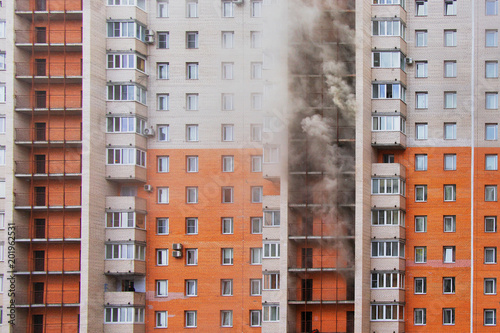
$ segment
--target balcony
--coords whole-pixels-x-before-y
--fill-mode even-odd
[[[106,228],[105,235],[106,240],[111,242],[116,241],[129,241],[146,242],[146,230],[137,228]]]
[[[44,92],[36,92],[35,94],[29,95],[15,95],[15,110],[18,112],[27,112],[31,113],[33,111],[40,113],[51,111],[74,111],[81,112],[82,106],[82,95],[48,95]]]
[[[54,146],[61,145],[73,145],[80,146],[82,142],[81,129],[80,127],[74,127],[56,128],[43,126],[39,128],[15,128],[15,143],[21,145],[33,145],[41,147],[49,145]]]
[[[16,62],[16,78],[30,83],[34,80],[37,83],[46,83],[50,81],[52,83],[60,83],[64,82],[69,83],[79,83],[82,79],[82,62],[51,62],[47,63],[45,59],[35,59],[35,62]]]
[[[107,196],[105,206],[107,211],[127,211],[146,212],[146,199],[133,196]]]
[[[146,262],[143,260],[135,260],[119,259],[114,260],[105,260],[105,274],[112,275],[145,275],[146,269]]]
[[[15,209],[22,210],[59,210],[63,209],[68,210],[77,210],[81,209],[81,192],[73,190],[61,191],[49,191],[44,187],[36,187],[35,190],[40,189],[38,192],[32,193],[14,193],[15,205]]]
[[[42,17],[47,17],[49,14],[51,20],[63,20],[61,19],[72,20],[81,19],[82,15],[82,1],[74,0],[16,0],[15,13],[27,19],[31,20],[34,14],[37,18]]]
[[[81,228],[80,224],[68,224],[70,223],[60,224],[51,223],[48,225],[42,225],[22,226],[16,225],[16,242],[21,243],[32,242],[36,243],[41,242],[79,242],[81,239]]]
[[[308,191],[306,189],[302,191],[289,191],[289,207],[296,208],[315,208],[339,206],[348,207],[354,207],[355,199],[355,191],[348,191],[340,189],[336,192],[326,191]]]
[[[106,179],[114,181],[129,182],[146,182],[146,168],[141,166],[133,165],[106,165]]]
[[[43,178],[50,177],[64,177],[68,178],[81,177],[82,173],[80,160],[49,160],[41,159],[37,161],[15,161],[15,176],[20,178],[27,177]],[[45,155],[36,155],[41,156],[45,157]]]
[[[407,145],[406,140],[406,135],[399,131],[372,131],[372,146],[379,148],[386,149],[406,149]]]
[[[29,290],[31,291],[21,290],[16,293],[16,307],[24,308],[29,307],[59,307],[63,306],[66,307],[70,306],[79,307],[80,299],[80,290],[71,290],[66,289],[62,290]]]
[[[406,169],[402,164],[396,163],[372,163],[372,175],[375,177],[392,177],[394,176],[402,178],[406,178]]]
[[[16,261],[16,270],[15,274],[20,275],[40,274],[44,275],[47,274],[51,275],[70,274],[80,274],[80,258],[71,258],[67,257],[63,258],[62,257],[58,258],[34,258],[30,260],[24,260]]]
[[[105,299],[104,301],[106,306],[145,306],[146,294],[143,292],[133,292],[130,291],[126,292],[105,292],[104,295]]]
[[[319,288],[288,288],[288,304],[297,304],[295,305],[305,304],[354,304],[354,288],[344,288],[323,287]]]
[[[302,260],[300,260],[300,256],[289,256],[289,264],[288,271],[297,273],[304,272],[341,272],[352,271],[354,270],[353,261],[344,254],[334,255],[336,254],[328,254],[324,255],[315,255],[306,257],[302,257]]]
[[[50,48],[51,51],[82,51],[82,30],[47,30],[44,26],[35,30],[16,30],[15,35],[16,35],[15,44],[18,47],[30,51],[34,49],[38,52],[42,52],[46,51]]]

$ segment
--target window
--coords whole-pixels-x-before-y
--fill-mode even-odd
[[[445,154],[444,157],[444,170],[456,170],[456,154]]]
[[[418,171],[423,171],[427,170],[427,154],[416,154],[415,157],[415,170]]]
[[[157,63],[157,78],[160,79],[169,79],[169,63]]]
[[[160,18],[165,18],[169,17],[169,9],[168,5],[169,5],[168,1],[157,1],[157,17]]]
[[[391,289],[400,288],[404,288],[404,273],[395,273],[391,272],[387,273],[379,273],[371,272],[371,278],[372,282],[371,287],[373,289],[380,289],[393,288]]]
[[[233,311],[231,310],[221,310],[221,327],[232,327],[233,323]]]
[[[399,131],[406,134],[406,118],[399,116],[372,116],[372,131]]]
[[[484,294],[487,295],[496,295],[496,278],[485,278],[484,281]]]
[[[498,138],[498,124],[485,124],[485,140],[497,140]]]
[[[498,15],[498,0],[486,0],[486,15]]]
[[[487,326],[495,326],[496,324],[496,309],[485,309],[484,312],[484,325]]]
[[[261,311],[259,310],[250,310],[250,326],[253,327],[260,327],[261,325]]]
[[[225,1],[223,2],[222,3],[222,17],[224,17],[229,18],[234,17],[234,6],[233,2],[229,1]]]
[[[417,294],[426,294],[426,278],[424,277],[415,277],[414,280],[414,293]]]
[[[251,264],[262,264],[262,248],[251,248],[250,251]]]
[[[427,216],[415,216],[415,232],[426,232],[427,230]]]
[[[486,78],[498,78],[498,61],[486,61],[485,63],[486,75],[485,73]]]
[[[426,263],[427,261],[427,249],[424,245],[424,247],[415,247],[415,263]]]
[[[161,187],[157,189],[158,200],[157,203],[162,204],[168,204],[169,202],[169,188],[167,187]]]
[[[260,217],[255,217],[251,218],[251,233],[254,234],[261,234],[262,232],[262,218]]]
[[[198,1],[196,1],[188,0],[186,3],[186,17],[189,18],[197,18],[198,16]]]
[[[135,165],[145,167],[146,159],[146,152],[139,149],[133,148],[107,148],[107,165]]]
[[[198,249],[186,249],[186,265],[198,265]]]
[[[4,85],[0,85],[0,103],[5,103],[6,101],[6,86]],[[2,133],[5,133],[5,130],[3,130]]]
[[[414,309],[414,325],[426,325],[426,309],[424,308],[418,308]]]
[[[496,264],[496,259],[497,261],[496,254],[496,247],[485,247],[484,250],[484,263],[487,264]]]
[[[279,320],[279,309],[280,309],[279,305],[264,305],[263,308],[263,322],[278,322]]]
[[[263,275],[263,282],[264,280],[263,290],[279,290],[280,288],[280,273],[272,273],[264,272]]]
[[[264,251],[263,258],[269,259],[270,258],[279,258],[280,256],[280,244],[277,242],[273,242],[275,243],[264,243],[263,245]]]
[[[194,172],[198,172],[198,156],[186,156],[186,171],[191,173]]]
[[[457,65],[456,61],[445,61],[444,64],[444,77],[450,78],[452,77],[456,77],[457,75]]]
[[[416,92],[416,108],[419,109],[424,109],[428,108],[428,93],[426,92]]]
[[[486,30],[485,33],[486,47],[497,47],[498,45],[498,30]]]
[[[158,297],[165,296],[163,297],[168,296],[168,280],[156,280],[156,296]]]
[[[260,62],[252,62],[251,65],[251,79],[262,79],[262,63]]]
[[[234,48],[234,31],[225,31],[223,32],[222,33],[222,48],[226,49],[230,49]]]
[[[224,296],[233,296],[233,280],[231,279],[224,279],[222,280],[221,281],[221,295]]]
[[[233,203],[233,187],[222,187],[222,203]]]
[[[485,170],[497,170],[498,168],[498,155],[494,154],[495,155],[485,155]]]
[[[372,67],[377,68],[398,68],[405,69],[405,59],[401,52],[397,51],[398,52],[391,52],[387,51],[385,52],[372,52]]]
[[[396,194],[405,195],[405,181],[399,178],[372,178],[372,194]]]
[[[427,200],[427,185],[415,185],[415,201],[418,202],[426,202]]]
[[[0,21],[0,38],[5,38],[5,32],[6,22],[4,21]]]
[[[186,187],[186,203],[189,204],[193,204],[198,203],[198,187]]]
[[[253,296],[260,296],[261,294],[261,279],[250,279],[250,295]]]
[[[495,185],[485,185],[485,201],[497,201],[497,186]]]
[[[416,33],[416,47],[423,47],[427,46],[427,30],[418,30],[414,32]]]
[[[448,216],[444,216],[443,220],[444,228],[444,232],[456,232],[456,217],[455,215],[452,215]]]
[[[157,264],[159,266],[167,266],[168,264],[168,249],[158,249],[156,250]]]
[[[158,135],[158,141],[170,141],[169,134],[169,125],[158,125],[157,129]]]
[[[135,133],[144,134],[144,130],[146,123],[144,119],[135,117],[107,117],[107,133]]]
[[[145,246],[136,244],[118,243],[120,244],[106,244],[105,251],[105,256],[106,260],[145,260]],[[3,256],[3,250],[2,253]],[[3,260],[3,258],[0,259]]]
[[[169,47],[169,32],[159,32],[157,33],[158,41],[158,48],[161,49],[168,49]]]
[[[189,235],[194,235],[198,234],[198,218],[186,218],[186,234]]]
[[[187,32],[186,33],[186,48],[189,49],[198,49],[198,32],[196,31],[189,31]]]
[[[222,171],[225,172],[234,172],[234,156],[222,156]]]
[[[447,47],[453,47],[457,46],[457,31],[455,30],[444,30],[444,46]]]
[[[443,248],[443,262],[446,263],[454,263],[455,261],[455,246],[446,246],[444,247]]]
[[[225,80],[232,80],[233,78],[233,73],[234,63],[230,62],[225,62],[223,63],[222,64],[222,79]]]
[[[275,210],[273,211],[264,211],[265,222],[264,220],[265,227],[266,226],[280,226],[280,212],[279,210]]]
[[[415,136],[416,140],[423,140],[427,139],[427,132],[428,124],[426,123],[417,123],[415,124],[416,132]]]
[[[125,54],[108,54],[108,58],[107,67],[109,69],[135,69],[139,70],[143,72],[145,71],[145,59],[135,54],[131,53]]]
[[[226,124],[222,125],[222,141],[225,142],[230,142],[234,141],[234,125],[230,124]]]
[[[455,308],[443,308],[443,325],[454,325],[455,323]]]
[[[222,234],[233,234],[234,227],[233,218],[229,217],[225,217],[221,219],[222,221]]]
[[[135,307],[105,307],[105,323],[144,323],[144,308]]]
[[[158,235],[165,235],[169,234],[169,219],[167,218],[157,218],[157,229],[156,231]]]
[[[135,38],[139,39],[144,42],[145,38],[145,33],[146,27],[134,21],[117,21],[119,22],[113,21],[115,22],[107,22],[107,31],[108,29],[107,37],[112,38]]]
[[[187,70],[186,76],[187,74],[186,79],[190,80],[194,80],[198,79],[198,63],[186,63],[186,72]]]
[[[252,156],[251,159],[251,172],[262,172],[262,156]]]
[[[372,210],[372,225],[398,225],[405,226],[405,215],[404,211],[398,210]]]
[[[443,280],[443,293],[446,294],[454,294],[455,292],[455,277],[444,277]]]
[[[155,312],[156,316],[156,328],[167,328],[168,326],[168,311],[157,311]]]
[[[251,202],[254,203],[262,203],[263,193],[263,187],[261,186],[253,186],[255,187],[251,187]]]
[[[187,95],[186,93],[186,110],[189,111],[194,111],[198,110],[198,108],[199,94],[188,93]]]
[[[416,10],[416,16],[427,16],[427,0],[419,0],[415,2]]]
[[[250,34],[250,39],[251,37],[250,44],[251,42],[250,47],[253,48],[262,48],[262,35],[261,31],[251,31]]]
[[[157,157],[158,165],[158,172],[160,173],[164,173],[169,172],[169,156],[159,156]]]
[[[444,201],[456,201],[456,185],[444,185]]]
[[[185,327],[197,327],[197,311],[185,311]]]
[[[262,94],[258,93],[255,93],[251,94],[251,104],[252,110],[262,110],[263,97]]]
[[[496,232],[496,216],[486,216],[485,219],[485,232],[492,232],[492,233]]]
[[[457,15],[457,1],[455,0],[445,0],[445,6],[444,15],[448,16]]]
[[[399,319],[403,319],[404,308],[402,305],[394,304],[371,304],[371,321],[398,321]]]
[[[372,241],[371,256],[374,257],[399,257],[404,258],[404,244],[399,241]]]
[[[498,109],[498,92],[486,92],[485,95],[486,103],[485,108],[488,109]]]
[[[456,108],[457,106],[457,93],[455,92],[445,92],[444,95],[444,108]]]
[[[165,111],[169,110],[169,94],[158,94],[157,97],[157,109],[160,111]]]
[[[262,140],[262,125],[258,124],[253,124],[250,126],[251,134],[251,141],[254,142],[261,142]]]
[[[416,77],[419,78],[426,78],[428,75],[428,62],[426,61],[417,61],[419,62],[415,62],[416,68]]]
[[[264,146],[264,152],[263,163],[278,163],[280,155],[279,154],[279,147],[275,146]]]
[[[252,4],[251,11],[251,16],[254,17],[261,17],[262,15],[262,1],[252,1],[251,4]]]
[[[406,88],[398,84],[377,84],[373,83],[372,86],[372,99],[400,99],[405,101],[406,92]]]
[[[146,89],[139,86],[133,85],[108,85],[108,94],[107,99],[110,101],[136,101],[146,105]]]
[[[5,227],[5,212],[0,212],[0,229],[4,229]]]
[[[111,5],[118,6],[136,6],[140,8],[145,10],[145,0],[108,0],[107,6],[113,6]],[[44,10],[46,10],[45,6],[45,1],[43,1]],[[40,7],[38,10],[42,10]],[[0,3],[0,8],[1,6],[1,1]],[[39,6],[40,5],[36,6],[39,7]]]
[[[190,142],[194,142],[199,140],[198,137],[198,125],[186,125],[186,141]]]
[[[222,265],[233,265],[233,248],[223,248],[222,251]]]
[[[191,297],[197,296],[197,280],[195,279],[188,279],[190,280],[185,280],[186,291],[185,292],[186,296]]]
[[[376,20],[372,21],[372,32],[373,36],[401,36],[405,41],[406,37],[406,27],[403,22],[397,19],[390,19],[384,20]]]
[[[225,111],[229,111],[234,110],[234,94],[223,93],[221,96],[222,104],[222,110]]]

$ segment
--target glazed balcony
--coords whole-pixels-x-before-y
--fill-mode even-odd
[[[46,51],[50,48],[51,51],[81,51],[82,47],[82,30],[47,30],[44,28],[39,28],[36,30],[16,30],[15,35],[15,45],[20,48],[30,51],[34,48],[37,51]]]
[[[63,258],[59,257],[60,258],[31,258],[31,260],[16,260],[16,275],[43,274],[52,274],[56,275],[61,274],[79,274],[81,269],[80,262],[80,258],[71,258],[67,257]]]
[[[29,95],[15,95],[15,110],[19,112],[27,112],[31,113],[33,111],[37,112],[58,111],[76,111],[80,112],[82,108],[82,94],[74,95],[69,94],[67,95],[47,95],[46,92],[35,92],[35,94]]]
[[[50,81],[52,83],[60,83],[64,82],[69,83],[77,83],[82,81],[82,62],[51,62],[47,63],[45,59],[36,59],[35,62],[16,62],[16,78],[30,83],[34,80],[37,83],[46,83]]]
[[[146,294],[143,292],[124,291],[122,292],[105,292],[104,295],[105,299],[104,301],[106,306],[145,306]]]
[[[28,290],[20,290],[20,292],[16,292],[16,307],[56,307],[79,306],[80,300],[80,290],[71,290],[65,289],[63,290]]]
[[[327,286],[319,288],[288,288],[288,304],[354,304],[354,288],[336,288],[332,286],[327,287]]]
[[[81,177],[82,173],[81,164],[81,160],[41,160],[37,161],[15,161],[15,176],[20,178],[25,177],[36,177],[40,178],[53,177]],[[43,154],[38,156],[44,156]]]
[[[81,127],[70,127],[60,128],[48,127],[50,128],[43,127],[41,128],[15,128],[15,143],[21,145],[26,145],[45,146],[49,144],[52,145],[81,145],[82,141]]]
[[[79,242],[81,239],[81,228],[80,224],[57,224],[53,223],[48,225],[40,225],[22,226],[16,225],[16,242],[20,243],[33,242],[63,242],[61,241],[70,242]]]
[[[50,191],[46,192],[46,187],[35,187],[35,190],[40,189],[44,189],[33,193],[14,193],[15,205],[15,209],[24,210],[45,210],[49,209],[56,210],[65,209],[67,210],[71,209],[75,210],[81,209],[81,192],[73,190],[61,191]]]

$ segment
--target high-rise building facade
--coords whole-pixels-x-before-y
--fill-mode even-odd
[[[497,331],[496,285],[500,272],[497,267],[498,107],[498,0],[461,1],[359,0],[212,0],[0,0],[0,332],[144,332],[193,330],[203,332],[478,332]]]

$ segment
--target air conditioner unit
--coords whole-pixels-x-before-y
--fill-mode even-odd
[[[154,130],[151,126],[151,128],[145,128],[144,131],[144,135],[149,136],[154,136],[155,132],[154,134]]]
[[[145,31],[145,35],[148,36],[154,36],[155,34],[154,30],[150,29],[146,29]]]
[[[172,249],[174,250],[178,250],[178,251],[182,250],[182,244],[180,243],[175,243],[173,244],[172,245]]]
[[[411,58],[406,58],[406,63],[409,64],[413,64],[413,59]]]
[[[153,186],[149,184],[145,184],[144,186],[144,190],[148,192],[152,192],[153,190]]]
[[[172,257],[177,258],[182,258],[182,251],[172,251]]]
[[[155,41],[155,36],[153,35],[146,35],[145,38],[145,42],[151,44],[153,44]]]

